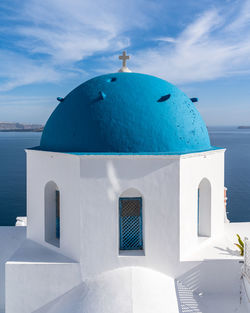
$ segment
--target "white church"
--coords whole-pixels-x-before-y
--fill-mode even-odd
[[[59,104],[46,123],[39,147],[27,149],[27,226],[0,227],[0,305],[1,313],[202,313],[217,313],[250,312],[250,257],[247,238],[245,242],[245,259],[240,255],[234,243],[237,239],[235,234],[250,238],[250,223],[229,223],[226,216],[224,176],[224,149],[211,146],[206,126],[194,104],[195,99],[191,99],[175,86],[162,79],[145,74],[131,73],[126,64],[128,57],[124,52],[121,57],[123,64],[119,72],[98,76],[83,83],[63,98],[58,98]],[[16,225],[22,225],[25,218],[20,218]]]

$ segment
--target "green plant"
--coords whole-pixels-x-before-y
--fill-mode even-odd
[[[244,254],[244,243],[241,238],[239,234],[237,234],[238,241],[239,242],[234,244],[240,249],[240,255],[243,256]]]

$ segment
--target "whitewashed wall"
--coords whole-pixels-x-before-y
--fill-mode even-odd
[[[82,271],[83,277],[95,275],[104,271],[123,266],[146,266],[170,274],[174,265],[178,261],[179,223],[178,219],[179,195],[179,162],[178,158],[165,156],[161,157],[153,156],[122,156],[110,157],[99,156],[91,157],[81,156],[81,234],[82,242],[81,255]],[[119,212],[118,201],[121,194],[129,188],[135,188],[142,194],[143,204],[143,212],[144,252],[143,256],[138,250],[131,256],[131,250],[119,254]]]
[[[27,199],[28,229],[27,233],[29,238],[81,262],[83,279],[117,267],[134,265],[147,266],[168,273],[178,260],[179,224],[178,218],[179,196],[179,157],[158,156],[81,156],[67,154],[27,150]],[[133,256],[119,254],[119,231],[118,200],[120,195],[129,188],[135,188],[142,194],[143,206],[144,251]],[[44,237],[44,187],[48,181],[54,181],[59,188],[61,197],[61,228],[60,249],[45,242]]]
[[[46,246],[81,262],[81,270],[83,279],[97,275],[105,271],[126,266],[143,266],[155,269],[173,277],[177,276],[180,265],[179,261],[195,250],[202,244],[202,240],[197,235],[197,189],[201,180],[205,177],[210,181],[212,190],[212,236],[216,236],[223,232],[224,218],[224,150],[218,150],[179,156],[113,155],[78,155],[28,150],[27,183],[28,197],[28,237]],[[119,210],[118,203],[119,197],[130,188],[134,188],[140,192],[143,199],[143,231],[144,251],[127,251],[120,253],[119,248]],[[44,237],[44,186],[51,180],[55,182],[59,188],[61,197],[61,228],[60,249],[45,242]]]
[[[80,197],[79,168],[79,158],[73,155],[58,153],[44,152],[31,150],[27,150],[27,220],[28,224],[27,231],[27,237],[78,261],[80,256],[80,220],[79,201]],[[44,223],[45,219],[44,208],[44,189],[47,182],[54,181],[60,190],[61,216],[60,221],[61,225],[60,240],[60,248],[45,242]]]
[[[203,153],[191,154],[181,157],[180,162],[180,257],[183,259],[192,253],[210,238],[204,237],[198,237],[197,232],[197,223],[198,199],[197,194],[199,183],[205,178],[210,182],[211,186],[211,237],[222,236],[224,229],[224,150],[222,149]]]

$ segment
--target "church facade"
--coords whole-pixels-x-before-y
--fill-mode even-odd
[[[235,299],[237,291],[234,286],[240,270],[239,255],[221,254],[235,230],[227,223],[224,199],[224,149],[211,146],[206,126],[193,102],[175,86],[161,79],[148,75],[131,73],[124,62],[121,72],[99,76],[82,84],[65,97],[59,99],[60,103],[49,119],[42,135],[40,146],[26,150],[27,156],[27,236],[5,264],[5,313],[54,312],[132,313],[195,312],[206,312],[202,308],[211,306],[211,312],[231,312],[226,309],[235,307],[225,301],[217,304],[218,295]]]
[[[82,275],[86,278],[120,266],[129,266],[134,264],[154,268],[166,274],[174,275],[178,270],[178,262],[197,249],[205,240],[223,234],[224,224],[224,150],[217,150],[181,155],[102,155],[68,154],[53,152],[27,150],[28,170],[28,219],[27,234],[28,238],[82,263]],[[60,235],[58,230],[60,224]]]

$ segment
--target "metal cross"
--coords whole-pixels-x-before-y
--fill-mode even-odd
[[[126,51],[123,51],[123,52],[122,56],[119,56],[119,59],[123,61],[122,66],[125,67],[126,67],[126,60],[127,60],[131,57],[127,55],[126,56]]]

